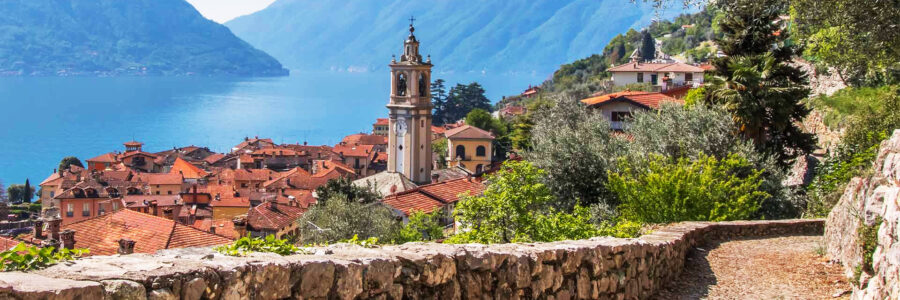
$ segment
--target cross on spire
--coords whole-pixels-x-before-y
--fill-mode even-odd
[[[410,19],[409,18],[410,22],[411,27],[412,26],[415,20],[415,19],[412,15]]]

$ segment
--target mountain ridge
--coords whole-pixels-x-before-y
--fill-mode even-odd
[[[128,1],[102,0],[83,1],[63,0],[32,1],[26,0],[7,0],[0,2],[0,75],[14,76],[79,75],[192,75],[280,76],[288,73],[276,59],[238,38],[226,27],[205,18],[184,0],[132,0]]]
[[[486,1],[466,0],[411,1],[393,0],[385,2],[321,0],[278,0],[265,9],[225,23],[236,35],[277,58],[290,68],[308,70],[333,70],[372,71],[385,69],[391,55],[399,53],[411,15],[416,17],[416,35],[422,43],[422,54],[431,54],[438,72],[536,72],[548,74],[564,63],[600,52],[612,37],[632,27],[649,23],[655,12],[650,5],[617,0],[576,0],[568,1],[536,0]],[[662,11],[661,17],[672,13]]]

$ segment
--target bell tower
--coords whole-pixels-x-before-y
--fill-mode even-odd
[[[425,62],[419,52],[419,43],[414,34],[415,29],[412,22],[416,19],[411,18],[408,37],[404,43],[402,53],[398,62],[394,57],[389,65],[391,72],[391,90],[389,102],[387,106],[389,112],[388,157],[388,172],[400,172],[405,175],[411,180],[418,183],[425,183],[431,181],[432,157],[431,132],[432,108],[430,89],[430,78],[432,65],[429,57]]]

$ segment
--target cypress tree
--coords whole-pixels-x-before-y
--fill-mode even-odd
[[[642,43],[640,52],[642,60],[647,61],[653,60],[655,57],[656,48],[655,50],[655,41],[651,35],[648,31],[644,31],[642,37]]]

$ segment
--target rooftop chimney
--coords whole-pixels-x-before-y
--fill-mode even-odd
[[[215,234],[216,234],[216,225],[214,224],[212,224],[209,229],[209,232]]]
[[[434,183],[438,183],[440,176],[439,174],[432,174],[431,177],[431,182]]]
[[[241,215],[236,217],[232,220],[234,225],[234,229],[236,236],[235,238],[239,238],[245,236],[247,231],[246,224],[247,224],[246,215]]]
[[[158,204],[157,200],[153,200],[149,202],[149,205],[154,216],[158,216]]]
[[[43,229],[44,221],[40,219],[33,221],[33,234],[35,238],[39,239],[43,239]]]
[[[135,241],[125,238],[118,240],[119,247],[117,253],[122,255],[126,255],[134,253],[134,251]]]
[[[62,246],[67,249],[74,249],[75,241],[75,231],[70,229],[68,229],[61,232],[61,238]]]

